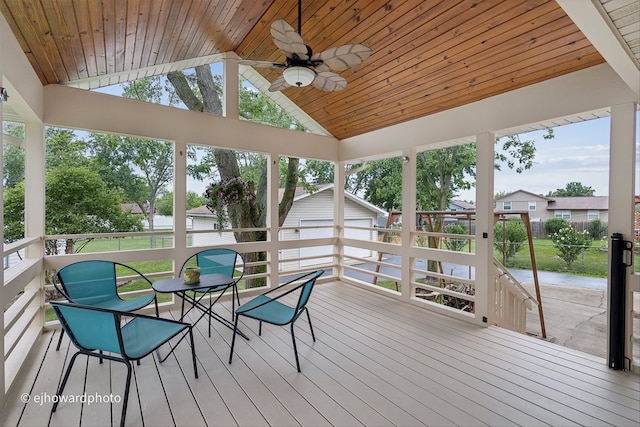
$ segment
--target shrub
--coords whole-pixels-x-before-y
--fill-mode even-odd
[[[552,218],[544,222],[544,227],[546,232],[548,236],[552,236],[554,234],[558,233],[558,231],[564,228],[570,227],[570,223],[566,220],[562,218]]]
[[[557,250],[558,256],[566,262],[568,270],[570,269],[572,263],[580,254],[584,250],[591,245],[592,240],[587,230],[581,233],[569,226],[561,229],[550,236]]]
[[[592,240],[596,240],[604,237],[607,230],[607,224],[602,223],[600,219],[595,219],[589,223],[588,228],[588,233]]]
[[[524,225],[518,218],[512,218],[505,222],[498,222],[494,228],[494,246],[502,255],[505,261],[515,257],[516,253],[524,246],[524,243],[527,239],[527,233]]]
[[[451,237],[443,239],[445,246],[448,250],[455,251],[462,251],[468,242],[468,240],[466,239]],[[467,234],[466,228],[462,225],[458,223],[454,223],[448,225],[444,227],[444,233],[451,234]]]

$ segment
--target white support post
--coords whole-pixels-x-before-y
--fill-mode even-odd
[[[494,209],[494,172],[495,138],[494,133],[483,133],[476,136],[476,168],[477,172],[476,181],[476,227],[475,240],[476,244],[475,253],[475,283],[476,287],[475,302],[475,321],[479,324],[494,324],[494,318],[493,296],[495,286],[493,274],[493,231]]]
[[[45,158],[44,125],[40,122],[25,122],[25,184],[29,191],[25,191],[25,237],[45,236]],[[40,309],[38,322],[41,328],[44,324],[44,310],[45,294],[44,290],[45,280],[45,272],[37,276],[27,287],[31,289],[41,289],[39,297]],[[34,258],[39,259],[43,256],[45,243],[43,239],[37,244],[33,244],[26,248],[26,258]]]
[[[340,277],[344,276],[344,247],[342,240],[344,237],[344,197],[345,193],[344,188],[346,176],[346,172],[345,169],[347,165],[345,162],[336,162],[334,165],[334,212],[333,216],[334,220],[334,232],[333,234],[336,241],[334,248],[334,265],[336,265],[336,277]]]
[[[277,286],[279,282],[279,272],[280,268],[279,259],[279,239],[280,237],[279,228],[279,166],[280,157],[276,152],[271,152],[267,161],[267,187],[268,191],[267,198],[267,203],[268,209],[266,219],[266,224],[268,229],[267,236],[268,247],[267,254],[267,267],[268,279],[267,287]]]
[[[239,115],[239,64],[235,61],[224,61],[223,76],[223,89],[224,93],[223,100],[223,115],[228,118],[238,119]]]
[[[413,278],[411,272],[415,266],[415,260],[411,255],[411,233],[416,230],[416,213],[417,161],[417,156],[415,147],[404,149],[402,153],[402,224],[401,237],[402,243],[401,258],[402,262],[401,273],[402,283],[401,298],[406,301],[410,300],[413,293],[411,282]]]
[[[6,398],[5,385],[5,364],[3,358],[3,363],[0,364],[0,407],[4,407]],[[0,235],[2,236],[2,240],[4,243],[4,220],[4,207],[3,203],[4,199],[4,185],[0,185]],[[0,302],[4,308],[8,299],[4,287],[4,267],[0,273],[0,283],[3,285],[0,289]],[[4,166],[3,153],[4,150],[0,150],[0,175],[4,177],[3,164]],[[0,344],[0,354],[5,355],[4,334]],[[3,104],[0,100],[0,125],[4,124],[3,123],[2,119],[3,115]],[[3,87],[2,63],[0,60],[0,87]],[[5,328],[4,315],[0,320],[0,327],[3,332]],[[4,249],[2,252],[2,260],[4,264]],[[4,134],[0,130],[0,135]],[[0,31],[0,39],[2,34]],[[0,126],[1,129],[4,126]]]
[[[187,257],[186,216],[186,196],[187,186],[186,181],[187,159],[187,144],[183,141],[176,141],[174,144],[174,155],[173,200],[173,214],[174,246],[174,273],[178,275],[178,269],[182,266],[177,264],[183,262]]]
[[[608,231],[609,237],[614,233],[621,233],[624,240],[634,241],[634,202],[636,174],[636,103],[632,102],[612,106],[611,111],[610,154],[609,193],[609,212]],[[633,360],[633,292],[640,292],[640,289],[635,289],[638,281],[633,279],[633,268],[627,268],[626,276],[627,282],[626,294],[625,327],[625,345],[624,356],[629,360]],[[610,276],[608,276],[608,289],[610,295],[611,285]],[[608,324],[611,320],[611,310],[608,310]],[[611,337],[607,334],[607,349],[609,349],[609,341]],[[611,258],[608,263],[611,265]]]

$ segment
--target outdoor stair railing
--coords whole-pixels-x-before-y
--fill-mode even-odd
[[[507,269],[494,257],[495,284],[494,303],[496,325],[505,328],[522,333],[526,333],[526,314],[527,310],[532,310],[534,303],[537,307],[538,302]]]

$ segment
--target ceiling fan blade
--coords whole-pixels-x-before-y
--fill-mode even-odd
[[[278,63],[267,61],[251,60],[247,60],[230,58],[226,60],[236,61],[239,64],[248,66],[256,68],[286,68],[286,64],[282,63]]]
[[[347,81],[342,77],[334,73],[330,72],[318,72],[315,78],[312,83],[313,86],[318,89],[329,92],[342,90],[346,87]]]
[[[329,69],[336,71],[343,71],[351,67],[359,65],[371,55],[371,49],[361,44],[350,44],[342,46],[330,48],[312,56],[311,61],[318,60],[322,60],[324,63],[314,68],[320,71],[326,71]]]
[[[271,36],[272,34],[274,44],[284,53],[287,58],[293,58],[294,53],[299,59],[304,60],[309,59],[308,54],[308,50],[301,36],[285,21],[282,18],[273,22],[271,26]]]
[[[283,76],[282,75],[276,79],[270,86],[268,89],[269,92],[275,92],[280,91],[289,87],[291,87],[285,80]]]

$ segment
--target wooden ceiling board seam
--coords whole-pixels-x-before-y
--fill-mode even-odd
[[[0,10],[12,31],[16,36],[18,43],[25,54],[28,60],[33,67],[36,74],[42,83],[45,84],[48,78],[54,78],[53,66],[49,63],[50,67],[46,70],[39,64],[33,51],[33,49],[37,49],[44,51],[41,46],[35,46],[32,48],[25,37],[23,30],[30,26],[30,22],[22,26],[18,25],[15,14],[22,12],[22,9],[14,13],[8,6],[5,1],[0,2]],[[22,20],[28,22],[24,16]]]
[[[75,15],[75,19],[83,55],[83,59],[86,69],[86,76],[93,76],[97,75],[97,61],[95,55],[93,40],[93,31],[89,17],[88,6],[88,2],[84,2],[73,0],[73,10]]]
[[[66,71],[67,80],[72,80],[79,79],[81,75],[79,71],[80,65],[77,61],[77,57],[82,55],[81,48],[79,54],[76,52],[77,46],[80,42],[77,36],[77,28],[69,28],[74,26],[74,14],[72,10],[70,13],[61,9],[62,6],[66,11],[66,3],[63,1],[53,2],[45,1],[41,3],[54,41],[58,51],[62,57],[63,65]],[[70,20],[70,24],[66,23]]]
[[[350,117],[349,123],[353,125],[354,123],[368,120],[372,117],[376,117],[379,110],[383,110],[390,113],[394,110],[412,111],[421,109],[423,110],[415,113],[417,115],[431,111],[436,111],[445,105],[450,105],[446,98],[456,98],[460,100],[467,96],[473,97],[476,92],[491,83],[480,83],[473,86],[472,91],[467,90],[465,95],[465,90],[469,88],[463,80],[455,84],[452,84],[446,88],[435,92],[429,96],[430,102],[426,104],[418,97],[414,99],[391,100],[379,106],[378,110],[373,110],[366,114],[362,111],[355,112],[355,117]],[[515,84],[508,88],[504,88],[504,82],[514,80],[514,73],[519,70],[515,70],[509,74],[506,74],[486,81],[493,82],[491,89],[501,93],[515,89]],[[328,125],[330,130],[341,126],[348,121],[344,120],[343,123],[332,123],[332,125]],[[554,70],[549,70],[547,78],[552,75],[555,75]],[[464,98],[472,102],[472,98]],[[542,67],[549,67],[546,63]],[[532,65],[531,69],[535,69]]]
[[[392,56],[391,61],[398,61],[401,57],[404,63],[414,64],[408,67],[403,67],[399,62],[393,69],[396,71],[394,75],[384,75],[386,68],[381,66],[374,70],[361,76],[361,80],[354,80],[352,87],[359,85],[365,85],[369,91],[376,85],[382,90],[387,90],[389,79],[400,73],[406,73],[408,69],[411,74],[410,79],[415,73],[415,71],[430,64],[437,68],[442,68],[441,62],[443,57],[449,52],[458,52],[444,46],[450,43],[449,39],[434,43],[434,39],[423,40],[427,46],[434,47],[429,51],[439,50],[438,52],[434,52],[430,58],[422,60],[417,64],[413,61],[423,54],[419,53],[417,57],[412,57],[407,55],[404,50],[398,50],[396,55]],[[492,31],[503,31],[497,28],[486,31],[482,31],[485,22],[489,22],[489,18],[485,21],[480,21],[477,26],[473,27],[466,33],[474,35],[471,39],[459,38],[451,39],[456,41],[455,46],[461,46],[466,42],[476,45],[481,45],[479,42],[486,38],[486,34]],[[448,38],[447,31],[438,38]],[[342,97],[343,102],[351,102],[347,97]],[[430,68],[424,71],[431,73],[435,71]],[[449,31],[455,31],[456,27],[452,27]],[[313,113],[314,109],[310,108],[308,112]],[[463,57],[458,60],[463,61],[467,57]],[[413,48],[414,52],[418,48]],[[379,61],[372,61],[376,63]]]
[[[170,32],[169,44],[163,59],[161,63],[170,63],[184,59],[179,56],[180,49],[183,41],[184,30],[191,7],[194,5],[194,0],[184,0],[179,3],[181,8],[179,8]]]
[[[179,18],[180,10],[182,6],[182,2],[177,2],[174,0],[167,0],[165,4],[167,5],[167,18],[165,24],[161,27],[162,35],[161,40],[159,44],[159,48],[154,65],[157,65],[167,63],[171,55],[170,50],[174,42],[172,42],[173,37],[173,32],[176,27]]]
[[[347,92],[338,94],[338,93],[326,94],[326,100],[329,104],[332,98],[348,98],[350,93],[354,95],[358,93],[358,84],[370,89],[371,73],[374,75],[381,75],[387,71],[382,67],[376,67],[380,62],[386,65],[394,63],[394,68],[403,68],[399,62],[404,53],[416,50],[415,40],[419,40],[421,45],[425,45],[429,44],[430,39],[425,39],[418,29],[426,25],[419,23],[419,19],[411,20],[412,26],[403,26],[403,32],[397,36],[403,41],[397,48],[391,49],[391,44],[381,47],[377,45],[369,40],[368,44],[372,47],[373,51],[369,59],[363,64],[355,69],[347,70],[347,72],[341,72],[342,77],[348,78]],[[301,108],[308,108],[311,115],[318,109],[312,105],[304,104],[304,99]],[[437,13],[438,22],[446,22],[447,18],[443,17],[442,13]],[[422,12],[422,17],[427,13],[439,12],[442,10],[436,10],[432,8]],[[405,33],[412,38],[406,40],[403,36]],[[454,6],[458,7],[463,3],[459,3]],[[315,104],[321,108],[321,104]]]
[[[143,46],[137,46],[138,31],[144,32],[145,25],[141,20],[140,8],[141,2],[139,1],[127,1],[127,8],[125,24],[124,45],[123,67],[123,71],[129,71],[134,69],[134,58],[136,50],[140,50]]]
[[[265,51],[258,48],[262,46],[267,51],[272,52],[271,54],[275,56],[275,52],[281,55],[277,49],[273,46],[272,37],[270,33],[271,24],[277,19],[282,19],[289,14],[293,6],[292,2],[281,1],[273,4],[273,7],[268,8],[258,21],[253,27],[238,44],[234,51],[238,56],[244,59],[263,60],[270,61],[275,60],[265,55]],[[270,44],[265,47],[263,45],[265,40],[269,40]]]
[[[434,83],[428,88],[422,88],[428,92],[428,102],[424,101],[424,91],[412,91],[411,87],[406,90],[395,88],[396,94],[392,97],[385,98],[385,105],[380,105],[375,108],[367,107],[352,110],[350,114],[357,116],[359,120],[364,120],[377,109],[389,109],[386,104],[396,105],[405,109],[413,103],[413,99],[417,98],[417,103],[427,109],[429,105],[438,103],[440,95],[455,97],[449,94],[463,93],[467,90],[479,87],[487,81],[494,81],[500,79],[508,81],[513,79],[514,74],[523,69],[530,71],[534,69],[534,65],[543,63],[545,68],[549,66],[549,62],[546,57],[539,56],[528,63],[526,53],[521,53],[525,57],[521,62],[516,56],[510,66],[498,67],[491,66],[492,56],[488,54],[483,63],[478,63],[479,70],[473,72],[474,75],[490,77],[479,78],[470,86],[467,78],[464,74],[454,79],[443,79]],[[330,129],[339,125],[341,118],[330,120],[322,124]],[[512,87],[499,89],[500,93],[513,89]],[[583,38],[584,44],[588,46],[588,42]],[[349,120],[354,121],[353,116]],[[492,73],[492,69],[497,70]]]
[[[465,62],[472,62],[474,57],[478,55],[482,55],[481,61],[484,63],[494,64],[501,59],[510,59],[511,52],[507,51],[508,43],[517,44],[517,38],[510,39],[507,37],[508,42],[497,44],[491,49],[486,49],[472,56],[463,58],[444,67],[440,66],[435,62],[431,67],[418,71],[408,76],[410,79],[410,86],[406,87],[406,91],[413,91],[416,86],[421,87],[421,94],[425,91],[431,96],[432,87],[440,86],[452,81],[452,76],[462,74],[464,80],[469,80],[469,67]],[[394,97],[400,99],[406,99],[406,95],[403,91],[403,85],[399,85],[394,88]],[[428,87],[423,86],[423,80],[432,86]],[[386,88],[385,82],[380,82],[381,88]],[[540,45],[544,44],[545,39],[542,37]],[[478,67],[479,63],[475,61],[474,66]],[[399,82],[406,79],[398,79]],[[577,28],[573,30],[577,33]]]
[[[76,0],[76,3],[82,3],[82,7],[86,6],[86,12],[91,32],[89,37],[93,46],[94,58],[96,66],[95,72],[95,76],[103,75],[107,73],[104,30],[104,23],[102,9],[97,2],[86,2],[83,0]]]
[[[114,58],[115,72],[120,72],[127,71],[125,68],[126,33],[126,8],[127,0],[115,0],[114,26],[115,34],[115,47]]]
[[[150,29],[153,25],[153,18],[151,15],[152,11],[151,2],[147,1],[140,1],[137,17],[137,25],[135,29],[135,34],[131,35],[132,39],[135,43],[131,63],[131,69],[134,70],[147,67],[147,65],[142,63],[143,56],[149,47],[146,45],[147,35]]]
[[[63,24],[63,28],[66,34],[65,39],[70,40],[68,42],[72,49],[74,54],[73,58],[78,74],[78,79],[83,79],[89,77],[91,73],[95,73],[96,68],[93,50],[88,48],[92,46],[91,39],[91,28],[84,25],[88,23],[86,13],[79,13],[82,11],[77,9],[74,0],[60,0],[60,17]]]
[[[202,0],[192,2],[192,5],[186,17],[183,29],[180,33],[180,37],[177,42],[177,50],[174,61],[177,60],[182,60],[195,57],[195,55],[192,50],[196,32],[200,28],[199,24],[202,20],[206,13],[207,2]]]
[[[203,7],[202,19],[198,23],[194,25],[195,32],[189,51],[186,55],[186,57],[197,57],[206,56],[218,52],[214,44],[209,43],[209,36],[211,32],[210,27],[218,28],[218,34],[223,34],[214,18],[216,9],[220,3],[220,2],[213,0],[207,0]]]
[[[210,3],[208,0],[200,0],[195,3],[196,10],[194,10],[192,5],[192,11],[189,12],[194,18],[185,22],[185,30],[183,30],[182,35],[184,42],[178,42],[179,49],[177,56],[183,60],[190,58],[196,58],[198,57],[197,53],[199,50],[197,35],[205,32],[201,29],[205,26],[204,19],[210,11],[209,9]]]
[[[329,129],[336,138],[341,139],[345,139],[359,134],[365,132],[381,129],[387,126],[412,120],[430,114],[464,105],[481,99],[482,94],[486,94],[490,96],[494,96],[501,93],[493,92],[494,88],[484,89],[483,93],[477,92],[456,98],[454,102],[444,103],[440,103],[432,108],[426,109],[418,114],[404,114],[402,121],[391,121],[386,117],[392,117],[394,112],[387,110],[387,114],[383,116],[378,116],[375,121],[369,118],[363,125],[361,121],[348,123],[339,127]],[[511,90],[523,87],[529,84],[533,84],[565,74],[566,68],[559,71],[554,69],[550,70],[545,68],[534,76],[520,80],[518,85],[509,90]],[[584,62],[578,66],[571,67],[569,71],[573,72],[596,65],[603,62],[599,53],[592,53],[582,57]],[[412,106],[408,105],[405,109],[411,111]],[[374,122],[374,127],[370,126]]]
[[[169,17],[173,0],[161,0],[161,2],[158,14],[158,18],[155,33],[154,31],[152,42],[148,49],[149,51],[149,58],[147,61],[148,66],[158,65],[160,62],[159,60],[161,52],[161,48],[165,34],[165,30],[168,26]]]
[[[388,88],[390,76],[382,74],[377,70],[374,70],[368,73],[363,71],[363,75],[351,81],[351,85],[352,92],[354,97],[360,89],[360,86],[366,87],[370,97],[375,97],[375,86],[376,86],[383,90]],[[417,64],[410,67],[405,67],[400,64],[397,65],[398,73],[405,75],[410,81],[415,80],[417,69]],[[440,64],[442,55],[439,52],[434,54],[434,58],[432,59],[436,64]],[[349,96],[345,96],[343,102],[347,103],[351,102]],[[423,54],[419,52],[417,58],[418,58]],[[417,47],[413,50],[418,51]],[[314,110],[310,109],[308,110],[311,112]],[[356,72],[360,72],[360,70],[356,70]],[[373,89],[374,93],[370,93]],[[431,44],[428,41],[427,44]]]
[[[235,51],[242,42],[251,32],[255,25],[262,22],[263,16],[270,10],[272,5],[280,5],[280,1],[271,0],[270,4],[255,2],[256,3],[250,2],[251,6],[247,7],[245,2],[242,8],[234,14],[233,19],[230,23],[230,25],[234,30],[230,32],[228,38],[230,43],[228,51]],[[251,14],[252,10],[259,13],[260,17],[254,16]]]
[[[105,53],[106,75],[114,74],[116,72],[115,57],[116,48],[115,41],[115,0],[103,0],[102,3],[103,35],[105,47]]]
[[[160,24],[162,3],[161,1],[150,1],[149,3],[148,15],[146,21],[147,25],[144,32],[144,37],[141,41],[139,59],[134,60],[134,63],[139,62],[141,68],[145,68],[153,66],[151,62],[154,41]]]
[[[432,33],[431,37],[424,37],[424,33],[419,32],[418,29],[434,24],[433,19],[437,19],[435,23],[443,25],[448,22],[450,30],[455,28],[455,22],[451,22],[448,18],[441,13],[438,13],[437,18],[435,17],[427,23],[421,23],[418,28],[409,27],[405,30],[413,37],[407,40],[403,35],[399,38],[404,42],[400,44],[391,43],[383,47],[374,46],[374,51],[369,59],[361,66],[356,70],[351,70],[352,74],[346,74],[345,77],[351,78],[350,83],[346,88],[351,90],[351,93],[356,94],[359,86],[363,86],[370,90],[372,82],[386,82],[391,76],[386,74],[387,68],[381,65],[389,65],[393,64],[392,69],[397,70],[395,74],[410,70],[412,75],[415,64],[408,67],[401,65],[407,63],[416,57],[408,55],[412,52],[421,52],[420,48],[424,46],[431,50],[434,40],[441,38],[447,31],[442,33],[429,29],[428,32]],[[313,115],[314,108],[309,105],[309,112]],[[348,103],[348,96],[340,96]],[[418,57],[423,54],[419,53],[413,53]],[[460,3],[455,6],[459,8],[462,3]],[[340,94],[332,94],[333,98]],[[380,59],[378,57],[384,58],[384,62]],[[434,12],[432,8],[429,12]],[[376,64],[376,67],[370,64]]]
[[[53,32],[50,26],[43,8],[39,1],[34,1],[28,0],[24,2],[26,8],[31,10],[34,13],[25,16],[27,28],[31,27],[34,31],[34,35],[37,39],[36,43],[41,45],[46,58],[54,58],[49,63],[57,81],[62,80],[66,81],[69,77],[63,63],[63,58],[60,56]],[[31,47],[33,52],[33,45]]]

